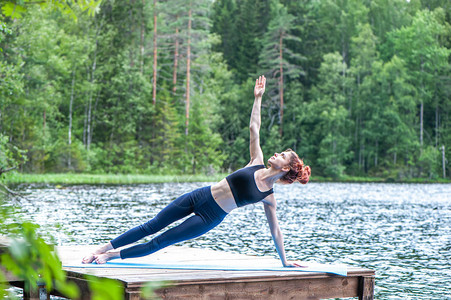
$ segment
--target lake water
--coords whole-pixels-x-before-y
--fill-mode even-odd
[[[325,263],[343,263],[351,266],[364,267],[376,270],[375,299],[451,299],[451,184],[410,184],[310,183],[306,185],[275,185],[279,222],[285,238],[285,246],[288,259],[293,260],[315,261]],[[130,228],[145,222],[171,201],[183,193],[205,185],[205,183],[168,183],[159,184],[116,186],[72,186],[60,188],[27,186],[20,189],[32,193],[24,199],[14,200],[23,216],[41,225],[55,240],[58,245],[95,244],[106,242]],[[266,221],[262,204],[256,204],[235,210],[217,227],[205,235],[182,244],[186,245],[247,254],[277,256]]]

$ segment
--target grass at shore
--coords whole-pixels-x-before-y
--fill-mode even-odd
[[[177,175],[156,175],[134,174],[81,174],[69,173],[47,174],[26,174],[14,172],[7,175],[5,179],[4,183],[8,185],[25,184],[66,184],[70,185],[85,184],[139,184],[156,183],[179,182],[216,182],[224,178],[227,174],[204,175],[204,174],[191,175],[187,174]],[[416,178],[401,180],[394,180],[390,178],[372,177],[365,177],[345,176],[338,179],[317,176],[311,177],[311,182],[377,182],[392,182],[415,183],[451,183],[450,179],[436,179],[432,180],[425,178]]]
[[[5,180],[5,183],[9,185],[22,184],[105,184],[137,184],[154,183],[177,182],[211,182],[218,181],[227,176],[227,174],[205,175],[155,175],[133,174],[75,174],[71,173],[51,174],[26,174],[14,173],[8,175]]]

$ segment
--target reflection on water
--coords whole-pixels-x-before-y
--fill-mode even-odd
[[[285,245],[288,258],[292,260],[313,260],[325,263],[341,262],[353,266],[376,269],[376,299],[451,299],[451,185],[437,184],[379,184],[311,183],[304,186],[297,184],[289,186],[276,185],[275,189],[278,202],[278,217],[285,239]],[[24,216],[43,226],[59,245],[94,244],[105,242],[117,236],[129,228],[146,221],[179,195],[205,185],[204,183],[169,183],[126,186],[75,186],[60,188],[50,187],[42,188],[24,187],[31,195],[16,201]],[[184,242],[185,245],[257,255],[276,255],[261,203],[234,210],[217,228],[195,240]]]

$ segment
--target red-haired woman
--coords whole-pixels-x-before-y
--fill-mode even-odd
[[[276,213],[276,201],[273,191],[274,183],[278,181],[287,185],[297,181],[305,185],[309,180],[311,170],[309,166],[304,166],[303,162],[291,148],[280,153],[275,153],[268,161],[269,168],[264,167],[264,157],[260,145],[259,133],[261,121],[261,100],[265,89],[266,77],[260,76],[256,81],[254,91],[255,99],[250,120],[250,161],[247,166],[231,174],[216,184],[195,190],[181,196],[172,202],[149,221],[128,231],[99,248],[93,253],[83,258],[83,263],[95,262],[101,264],[113,258],[130,258],[148,255],[170,245],[186,240],[195,238],[207,232],[222,222],[226,215],[236,208],[252,203],[263,202],[266,215],[277,252],[284,266],[297,266],[286,261],[282,234],[278,224]],[[164,232],[147,243],[139,244],[120,250],[116,249],[135,242],[146,236],[154,234],[170,224],[191,214],[183,223]]]

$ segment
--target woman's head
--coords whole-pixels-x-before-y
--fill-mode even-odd
[[[295,183],[293,182],[297,181],[303,184],[308,183],[311,173],[311,169],[309,166],[305,166],[304,163],[294,151],[290,149],[288,149],[283,152],[279,154],[277,153],[272,157],[270,158],[269,162],[272,167],[279,167],[283,170],[287,172],[280,180],[281,183],[288,184]]]

